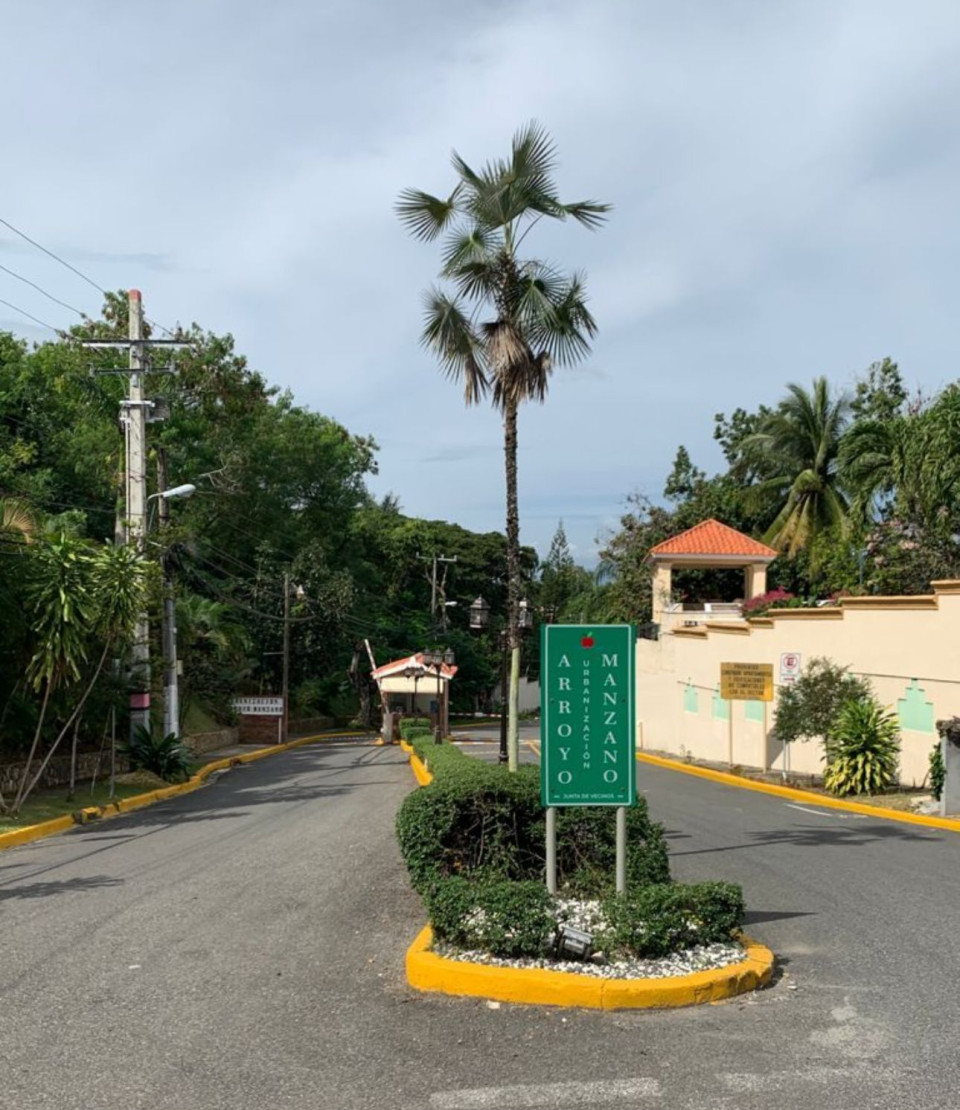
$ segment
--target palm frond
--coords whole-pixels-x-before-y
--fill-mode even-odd
[[[447,376],[463,384],[465,401],[468,405],[478,403],[486,394],[489,382],[485,367],[485,356],[482,342],[476,333],[469,317],[457,302],[438,290],[432,290],[425,295],[424,327],[421,342],[439,357],[443,369]]]
[[[443,250],[443,275],[455,277],[458,269],[465,264],[479,262],[489,262],[491,258],[502,246],[502,239],[494,233],[480,226],[473,225],[454,234],[448,239]]]
[[[434,240],[447,228],[457,212],[457,205],[460,187],[459,185],[446,200],[416,189],[409,188],[402,191],[395,206],[395,212],[401,221],[416,239],[428,242]]]
[[[565,204],[561,206],[564,213],[589,229],[595,230],[601,227],[606,220],[606,216],[612,209],[612,205],[593,201],[583,201],[570,204]]]

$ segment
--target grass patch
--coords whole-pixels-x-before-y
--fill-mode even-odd
[[[89,783],[80,783],[71,802],[66,799],[67,788],[62,786],[35,791],[22,806],[19,814],[15,817],[0,814],[0,833],[14,831],[73,813],[87,806],[105,806],[109,801],[109,782],[97,783],[92,792]],[[113,801],[147,792],[152,788],[141,785],[125,785],[117,784]]]

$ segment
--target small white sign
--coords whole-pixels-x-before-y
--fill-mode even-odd
[[[798,653],[781,653],[780,660],[780,685],[789,685],[795,683],[800,676],[802,656]]]
[[[283,712],[283,697],[245,697],[234,699],[232,704],[235,711],[241,715],[251,716],[256,715],[281,716]]]

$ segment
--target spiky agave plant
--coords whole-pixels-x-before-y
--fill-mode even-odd
[[[849,701],[843,707],[827,739],[826,752],[827,767],[824,776],[824,784],[831,792],[840,795],[881,793],[895,781],[899,758],[899,726],[895,715],[872,700],[858,699]]]

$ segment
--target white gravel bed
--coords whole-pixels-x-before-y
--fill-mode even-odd
[[[482,950],[462,949],[435,939],[432,951],[443,958],[498,967],[542,969],[614,979],[663,978],[682,976],[697,972],[722,968],[743,961],[746,952],[740,943],[734,941],[694,946],[661,958],[606,960],[601,952],[586,960],[543,958],[506,958],[494,956]],[[565,923],[592,932],[604,925],[599,902],[557,898],[556,903],[558,923]]]
[[[445,959],[509,968],[528,968],[558,971],[611,979],[662,978],[681,976],[696,972],[721,968],[740,962],[745,958],[745,951],[741,945],[734,942],[695,947],[657,959],[635,959],[605,962],[595,957],[585,961],[538,958],[500,958],[481,951],[462,950],[442,942],[435,942],[432,951]]]

